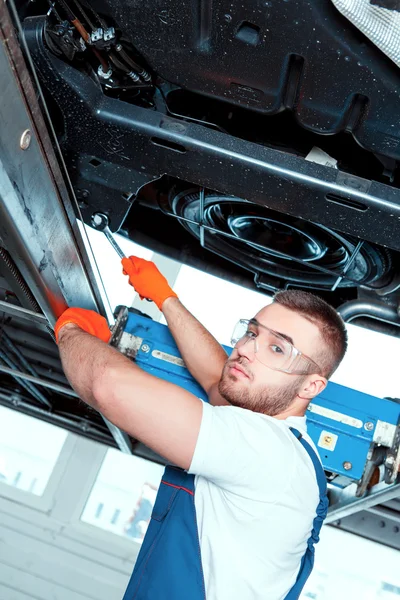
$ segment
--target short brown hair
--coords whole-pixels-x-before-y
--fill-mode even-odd
[[[334,308],[325,301],[313,294],[299,290],[284,290],[276,293],[273,301],[288,309],[296,312],[318,326],[323,341],[325,345],[325,351],[320,352],[316,361],[323,371],[320,374],[328,378],[334,373],[342,360],[346,352],[348,343],[348,336],[344,321]]]

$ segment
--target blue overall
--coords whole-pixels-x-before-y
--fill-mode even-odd
[[[194,493],[195,495],[194,475],[190,475],[181,469],[168,466],[165,471],[154,506],[150,524],[137,559],[135,567],[126,591],[123,600],[205,600],[206,598],[196,517]],[[308,453],[313,463],[316,473],[320,496],[312,531],[307,543],[307,549],[302,559],[298,575],[294,585],[286,596],[284,600],[295,600],[299,598],[302,589],[312,570],[314,561],[314,544],[318,542],[320,529],[327,512],[328,504],[326,479],[320,462],[313,449],[302,437],[301,433],[292,427],[291,432],[296,436]]]

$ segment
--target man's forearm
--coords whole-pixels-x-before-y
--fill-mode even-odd
[[[215,387],[221,376],[223,367],[227,359],[227,355],[220,344],[217,341],[207,330],[183,305],[177,298],[168,298],[163,304],[162,309],[170,330],[177,344],[183,359],[188,369],[192,375],[205,390],[208,394]]]
[[[188,469],[192,461],[201,424],[202,414],[202,402],[192,394],[178,386],[147,373],[105,342],[106,335],[100,339],[84,331],[76,323],[68,322],[58,330],[58,343],[63,366],[66,375],[81,399],[96,409],[109,421],[135,439],[139,440],[169,461],[184,469]]]
[[[77,325],[67,324],[60,331],[58,342],[61,360],[64,372],[71,385],[82,400],[93,407],[99,410],[98,399],[95,392],[98,383],[107,368],[116,367],[127,362],[131,364],[123,355],[100,340],[80,329]]]

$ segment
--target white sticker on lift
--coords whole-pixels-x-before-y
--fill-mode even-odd
[[[185,363],[184,362],[181,358],[158,350],[154,350],[152,353],[153,357],[170,363],[178,366],[185,367]]]
[[[361,429],[363,426],[363,421],[354,417],[332,410],[310,402],[307,409],[308,411],[325,417],[328,419],[334,420],[353,427]]]
[[[318,446],[331,451],[334,451],[338,439],[338,435],[332,433],[327,431],[322,431],[319,438],[318,442]]]

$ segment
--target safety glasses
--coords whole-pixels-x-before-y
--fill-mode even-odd
[[[231,340],[232,345],[238,348],[242,347],[246,344],[252,344],[253,346],[256,358],[263,364],[271,369],[287,373],[304,375],[312,372],[320,374],[321,368],[310,358],[297,349],[284,337],[279,333],[259,323],[254,319],[249,320],[245,319],[241,319],[235,327]]]

